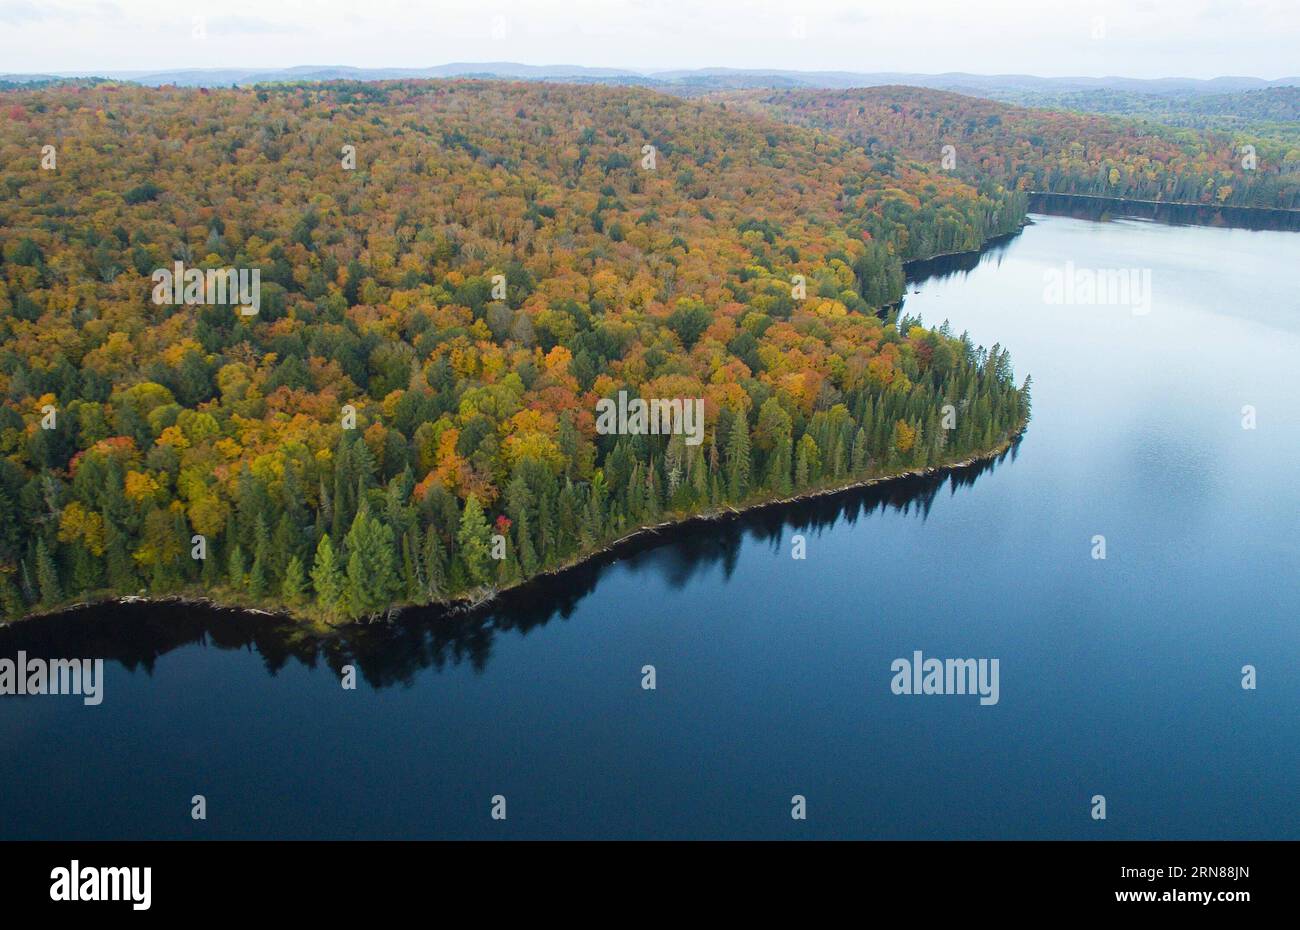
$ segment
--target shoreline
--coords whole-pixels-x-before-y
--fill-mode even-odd
[[[1009,241],[1022,233],[1025,228],[1035,224],[1027,211],[1015,230],[997,234],[986,239],[976,248],[937,253],[927,257],[906,259],[901,262],[906,273],[910,266],[918,266],[944,259],[981,255],[993,247]]]
[[[1266,231],[1271,230],[1300,231],[1300,210],[1296,208],[1233,204],[1211,204],[1112,197],[1098,194],[1063,193],[1031,191],[1028,211],[1087,220],[1134,218],[1172,226],[1191,226]]]
[[[1024,192],[1033,197],[1053,197],[1085,199],[1103,201],[1108,203],[1150,206],[1162,206],[1201,209],[1218,211],[1226,209],[1290,215],[1300,215],[1300,208],[1266,206],[1254,204],[1203,203],[1199,202],[1157,200],[1109,196],[1109,195],[1031,190]]]
[[[210,596],[181,593],[156,596],[138,594],[99,597],[27,615],[0,624],[1,628],[112,604],[125,605],[132,604],[190,606],[276,618],[290,622],[302,633],[315,635],[323,639],[359,627],[381,622],[389,622],[407,611],[421,609],[442,609],[447,617],[469,614],[491,605],[504,595],[583,567],[600,558],[615,556],[619,550],[665,531],[677,531],[697,523],[708,524],[735,519],[767,509],[786,507],[819,498],[842,494],[878,485],[957,471],[997,459],[1021,440],[1028,429],[1027,420],[990,450],[972,455],[955,462],[920,467],[810,490],[788,497],[764,499],[692,514],[650,525],[641,526],[555,567],[502,587],[484,586],[457,597],[420,604],[394,604],[383,614],[331,622],[308,613],[299,613],[280,605],[270,608],[221,601]]]

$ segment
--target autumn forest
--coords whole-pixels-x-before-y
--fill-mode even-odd
[[[1300,197],[1294,176],[1274,169],[1289,156],[1264,147],[1263,170],[1247,177],[1236,164],[1233,144],[1187,128],[1154,137],[1110,117],[1058,114],[908,87],[845,92],[727,92],[688,99],[640,88],[456,80],[282,84],[209,90],[80,81],[0,91],[0,614],[10,619],[104,597],[173,595],[285,610],[319,625],[378,615],[395,606],[473,600],[580,559],[641,528],[997,454],[1028,424],[1030,381],[1014,376],[1009,354],[900,311],[906,261],[971,250],[1022,227],[1029,190],[1106,191],[1122,196],[1293,207]],[[598,432],[596,402],[622,393],[641,398],[704,398],[704,438]],[[256,314],[227,298],[195,305],[153,300],[155,272],[176,267],[258,269],[261,291]],[[942,145],[955,145],[956,165],[941,164]]]

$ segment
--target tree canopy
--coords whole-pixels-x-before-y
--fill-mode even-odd
[[[512,583],[572,561],[645,524],[963,459],[999,449],[1028,419],[1028,390],[1013,383],[1007,353],[897,315],[904,259],[971,247],[1020,225],[1023,195],[714,102],[678,99],[642,89],[467,81],[292,84],[214,91],[75,84],[3,91],[0,122],[0,603],[7,617],[107,594],[202,592],[229,603],[276,605],[324,619],[373,615],[395,604],[427,603]],[[704,441],[689,445],[682,435],[604,435],[595,430],[595,402],[623,391],[643,398],[704,398]],[[152,272],[179,262],[196,269],[258,269],[261,310],[250,317],[233,304],[168,305],[151,301]],[[58,167],[41,168],[42,144],[55,146]]]

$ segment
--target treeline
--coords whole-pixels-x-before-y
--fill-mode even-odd
[[[210,91],[95,86],[6,93],[0,117],[0,604],[7,618],[103,595],[203,593],[227,603],[286,606],[299,614],[335,620],[478,593],[567,563],[647,524],[966,458],[999,448],[1028,418],[1028,389],[1016,386],[1005,351],[876,313],[902,294],[901,258],[969,247],[1020,221],[1015,194],[967,183],[897,158],[871,158],[841,139],[636,89],[455,82],[393,82]],[[595,431],[595,401],[624,392],[647,398],[705,398],[704,442],[689,446],[683,436],[604,436]],[[192,268],[258,268],[262,278],[260,313],[248,317],[231,304],[157,305],[151,299],[151,272],[179,261]],[[41,168],[44,139],[57,150],[57,167]]]

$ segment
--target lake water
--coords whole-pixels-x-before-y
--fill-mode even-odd
[[[1300,838],[1300,239],[1297,234],[1039,217],[1018,238],[913,286],[904,310],[1010,349],[1018,375],[1033,374],[1034,420],[1021,443],[997,464],[682,529],[516,595],[481,617],[410,616],[320,645],[298,637],[282,621],[181,607],[101,608],[0,629],[0,653],[106,657],[103,704],[87,708],[78,697],[0,697],[0,838],[393,837]],[[999,659],[999,699],[891,693],[891,662],[920,650],[926,657]],[[1150,271],[1150,308],[1044,300],[1048,275],[1128,268]],[[356,691],[341,689],[338,669],[351,662],[361,670]],[[190,819],[193,795],[206,796],[208,820]],[[791,819],[791,796],[806,797],[807,820]],[[807,559],[791,558],[793,534],[806,536]],[[493,795],[506,797],[507,820],[490,817]],[[657,689],[642,690],[642,666],[655,666]],[[1092,796],[1105,795],[1106,820],[1091,818]],[[1257,688],[1242,688],[1244,665],[1256,667]],[[1254,406],[1256,428],[1243,429],[1244,406]],[[1097,535],[1105,537],[1106,559],[1093,559]]]

